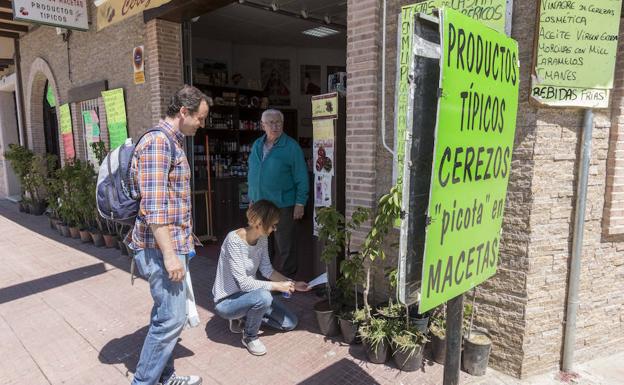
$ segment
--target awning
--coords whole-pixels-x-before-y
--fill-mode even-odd
[[[171,1],[172,0],[95,0],[94,2],[97,8],[97,30],[100,30],[134,15],[149,9],[158,7]]]

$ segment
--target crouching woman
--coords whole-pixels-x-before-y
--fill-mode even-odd
[[[242,333],[242,343],[252,355],[262,355],[266,354],[266,348],[258,337],[259,329],[263,324],[275,329],[286,331],[294,329],[298,322],[297,316],[279,300],[272,295],[271,290],[290,294],[296,291],[309,291],[306,282],[294,282],[273,269],[268,255],[268,237],[276,228],[280,215],[279,209],[270,201],[260,200],[251,205],[247,211],[248,226],[232,231],[226,236],[221,249],[213,290],[216,313],[229,321],[230,330],[235,333]],[[269,281],[260,280],[256,278],[258,270]]]

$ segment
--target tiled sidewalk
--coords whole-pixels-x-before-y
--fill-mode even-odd
[[[151,303],[147,283],[139,279],[131,287],[129,273],[130,261],[114,249],[103,249],[61,236],[49,227],[46,217],[37,217],[17,212],[16,204],[0,200],[0,383],[22,385],[57,384],[128,384],[131,380],[147,327]],[[270,353],[262,357],[251,356],[241,345],[240,336],[229,333],[225,321],[214,315],[211,293],[218,249],[214,245],[192,261],[191,268],[202,323],[200,327],[185,331],[175,353],[177,372],[203,375],[205,384],[276,384],[345,384],[442,384],[442,367],[427,361],[420,372],[404,373],[391,366],[367,363],[362,347],[345,345],[338,339],[328,339],[319,334],[312,307],[317,298],[312,293],[298,294],[287,300],[300,318],[300,327],[289,333],[264,332],[263,339]],[[474,378],[462,373],[462,383],[503,384],[499,377]]]

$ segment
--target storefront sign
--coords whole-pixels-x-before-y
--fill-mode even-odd
[[[338,118],[338,93],[331,93],[312,97],[312,115],[313,119],[324,118]]]
[[[75,153],[73,137],[72,121],[70,109],[68,104],[64,104],[59,107],[60,117],[60,128],[64,151],[65,155],[65,159],[72,159],[75,157]]]
[[[599,0],[588,2],[580,0],[560,1],[541,0],[538,10],[539,25],[532,80],[531,97],[542,104],[554,106],[570,106],[594,108],[607,108],[609,103],[609,89],[613,88],[614,73],[618,42],[619,26],[622,0]]]
[[[63,28],[80,30],[85,31],[89,29],[87,8],[88,8],[87,0],[66,0],[62,1],[56,0],[13,0],[13,8],[14,20],[32,22],[32,23],[48,25]]]
[[[146,10],[158,7],[171,1],[172,0],[108,0],[97,7],[97,29],[98,31],[102,29]]]
[[[475,0],[469,1],[447,0],[432,0],[409,5],[402,7],[399,20],[399,45],[397,63],[395,111],[395,153],[393,173],[393,179],[397,184],[401,184],[405,153],[405,137],[407,126],[409,99],[409,79],[410,67],[413,60],[412,53],[414,16],[419,13],[432,15],[435,9],[443,6],[457,10],[466,15],[482,22],[486,25],[500,32],[505,32],[508,0]],[[400,226],[400,220],[397,220],[396,226]]]
[[[429,224],[426,229],[426,236],[419,312],[424,312],[476,286],[495,274],[498,262],[501,229],[514,142],[519,83],[518,42],[452,9],[443,9],[440,22],[442,55],[441,62],[441,80],[442,96],[439,97],[431,185],[427,215]]]
[[[144,46],[138,46],[133,49],[133,55],[132,55],[134,74],[134,83],[136,85],[145,83],[144,62]]]
[[[124,143],[128,136],[127,133],[127,123],[123,90],[122,88],[101,92],[104,101],[106,112],[108,130],[109,134],[110,148],[111,151]]]

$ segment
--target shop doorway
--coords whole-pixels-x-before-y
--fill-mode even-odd
[[[313,137],[311,97],[336,90],[337,80],[346,75],[346,1],[332,0],[298,1],[281,1],[277,3],[266,0],[256,0],[230,4],[194,18],[185,24],[185,73],[191,77],[193,84],[212,97],[214,102],[204,129],[199,131],[194,138],[189,156],[193,164],[194,178],[194,223],[197,234],[220,243],[228,232],[246,224],[245,213],[249,203],[247,196],[247,161],[253,142],[264,135],[260,123],[261,113],[268,108],[278,108],[284,115],[284,132],[301,144],[309,169],[310,193],[304,219],[297,226],[297,237],[300,278],[308,278],[319,272],[314,260],[313,216],[314,205],[312,137]]]
[[[45,144],[46,153],[56,155],[60,163],[59,139],[58,134],[58,124],[56,112],[56,102],[54,99],[54,95],[49,88],[49,83],[46,79],[43,98],[43,120]]]

